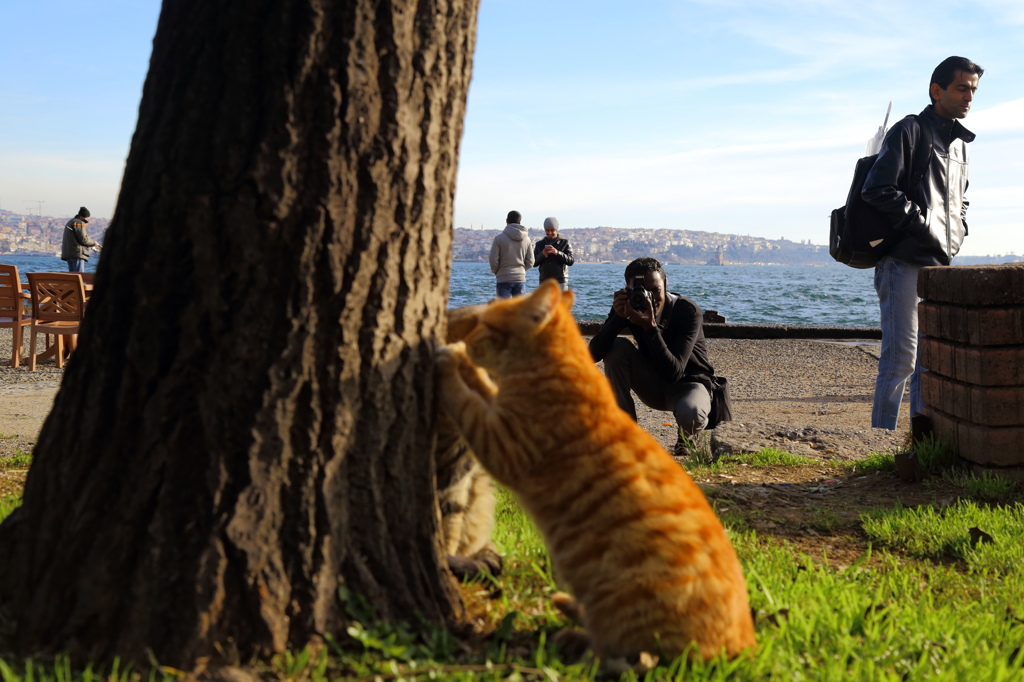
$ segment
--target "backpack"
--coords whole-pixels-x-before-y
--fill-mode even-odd
[[[853,179],[848,195],[846,205],[832,211],[830,222],[829,253],[838,262],[860,269],[872,268],[905,235],[893,227],[893,218],[864,201],[861,195],[867,177],[879,154],[875,154],[859,159],[856,164]],[[918,153],[916,145],[913,154],[914,173],[908,186],[900,188],[906,193],[918,184],[926,171],[932,150],[929,143],[927,153]],[[921,136],[920,126],[915,115],[906,117],[914,119],[914,130],[919,141]]]

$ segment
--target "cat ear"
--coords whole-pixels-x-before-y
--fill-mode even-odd
[[[484,310],[485,306],[481,305],[469,306],[448,310],[448,326],[446,338],[446,343],[452,343],[463,339],[477,326],[480,313]]]
[[[554,280],[548,280],[540,285],[537,289],[533,291],[523,304],[522,313],[538,327],[544,326],[548,321],[561,300],[561,291],[559,286]]]
[[[561,299],[563,304],[567,309],[571,309],[573,305],[575,300],[575,296],[572,290],[567,290],[562,293],[562,297]]]

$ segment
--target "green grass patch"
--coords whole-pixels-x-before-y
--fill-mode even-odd
[[[938,475],[947,470],[954,469],[959,466],[958,454],[956,446],[952,441],[929,435],[912,447],[916,455],[918,465],[926,475]]]
[[[0,457],[0,469],[28,469],[32,462],[32,455],[19,449],[11,457]]]
[[[868,453],[863,459],[841,463],[843,467],[848,467],[852,472],[861,473],[891,474],[895,475],[897,471],[894,452],[889,451],[877,451]]]
[[[942,511],[902,509],[876,515],[887,531],[869,531],[882,550],[869,550],[850,566],[832,564],[799,553],[786,543],[732,527],[728,513],[723,517],[746,574],[761,649],[753,656],[732,661],[661,661],[658,668],[646,674],[625,673],[621,680],[726,680],[751,681],[768,679],[835,680],[1024,680],[1024,575],[1022,558],[1013,545],[1022,532],[1022,506],[984,509],[967,503]],[[345,670],[362,678],[381,677],[465,680],[601,680],[595,663],[568,665],[560,661],[551,641],[566,622],[547,602],[555,585],[539,536],[508,493],[500,492],[497,536],[509,569],[499,580],[500,596],[491,599],[487,618],[494,632],[476,652],[451,655],[450,643],[413,651],[412,644],[393,633],[358,637],[369,644],[359,655],[359,665]],[[974,525],[987,530],[996,541],[972,547],[959,536]],[[396,656],[384,657],[377,641],[405,646]],[[815,524],[833,525],[828,511],[823,509]],[[344,659],[341,646],[327,674]],[[959,553],[950,559],[950,546]]]
[[[754,453],[727,456],[722,458],[723,463],[730,464],[735,463],[758,467],[781,466],[803,466],[817,463],[815,459],[799,455],[795,455],[779,449],[768,447]]]
[[[930,680],[943,682],[1024,680],[1024,559],[1019,538],[1024,537],[1024,505],[987,506],[965,501],[945,508],[897,508],[863,515],[863,526],[874,544],[857,560],[812,559],[784,541],[735,528],[726,514],[727,530],[744,568],[760,649],[751,656],[731,661],[661,661],[657,669],[644,674],[625,673],[620,679],[754,682],[763,680],[868,681]],[[325,646],[284,653],[254,667],[260,678],[325,682],[343,679],[377,680],[601,680],[598,665],[592,660],[570,665],[559,660],[552,639],[567,623],[549,604],[555,584],[540,536],[511,495],[502,489],[498,495],[496,542],[504,553],[506,570],[497,581],[462,585],[471,619],[484,625],[483,637],[461,640],[445,630],[416,621],[400,624],[381,622],[359,596],[342,590],[339,595],[351,619],[344,631],[327,636]],[[9,661],[0,665],[1,682],[136,682],[146,675],[72,670],[65,663],[45,665]],[[156,671],[153,681],[168,679],[165,671]],[[828,511],[822,511],[820,523],[829,525]]]
[[[0,497],[0,522],[7,518],[11,513],[21,505],[21,496],[17,495],[10,495],[8,496]],[[3,680],[2,676],[0,676],[0,680]]]
[[[804,466],[820,464],[817,460],[799,455],[795,455],[779,449],[768,447],[753,453],[734,454],[724,455],[712,462],[708,462],[705,456],[691,456],[683,458],[682,464],[691,475],[697,477],[713,474],[727,473],[742,465],[757,467],[788,466]]]
[[[911,556],[935,560],[949,560],[962,561],[972,570],[994,571],[1006,575],[1020,575],[1024,562],[1024,504],[1018,503],[1002,507],[980,506],[972,501],[964,501],[940,510],[930,506],[874,511],[862,516],[863,529],[871,538],[889,548]]]

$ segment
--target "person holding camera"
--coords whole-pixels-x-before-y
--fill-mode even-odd
[[[703,331],[703,314],[698,305],[688,297],[668,292],[665,272],[660,262],[652,258],[639,258],[630,263],[625,270],[626,287],[615,292],[611,313],[588,345],[594,361],[604,361],[604,370],[620,407],[636,421],[637,417],[631,390],[650,408],[674,413],[680,434],[677,449],[689,438],[709,426],[715,377]],[[627,330],[633,337],[637,345],[618,335]]]

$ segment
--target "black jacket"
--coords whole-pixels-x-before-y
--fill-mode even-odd
[[[698,305],[690,299],[674,293],[668,293],[663,308],[658,314],[658,325],[650,330],[645,330],[617,314],[613,309],[604,323],[588,344],[595,363],[603,359],[621,331],[627,328],[634,338],[642,355],[651,361],[656,370],[671,384],[682,381],[703,383],[711,392],[714,370],[711,364],[703,331],[703,314]]]
[[[537,242],[534,248],[534,265],[539,268],[539,281],[542,282],[548,279],[555,279],[560,282],[565,282],[568,278],[568,267],[573,265],[575,261],[571,247],[567,239],[559,237],[552,239],[545,237]],[[559,253],[551,256],[543,256],[543,248],[548,245],[554,246]]]
[[[61,259],[66,261],[74,259],[88,260],[90,256],[90,251],[97,243],[89,238],[86,229],[87,219],[76,216],[67,222],[63,233]]]
[[[968,165],[967,144],[975,139],[975,135],[957,121],[940,117],[930,105],[917,116],[909,116],[896,123],[886,135],[878,157],[867,176],[862,194],[864,201],[891,216],[894,226],[905,234],[887,254],[899,260],[925,265],[948,265],[959,250],[967,232],[966,211],[969,203],[964,197],[968,184]],[[926,169],[918,181],[913,178],[915,156],[922,153],[930,155]]]

